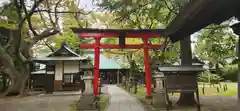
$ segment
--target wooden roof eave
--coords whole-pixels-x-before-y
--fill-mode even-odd
[[[47,56],[47,57],[51,57],[56,55],[58,53],[63,52],[61,51],[66,50],[70,55],[75,57],[79,57],[79,55],[73,51],[64,43],[63,43],[60,48],[56,51]]]
[[[194,1],[190,1],[175,18],[167,27],[165,31],[164,35],[170,37],[171,41],[174,42],[181,40],[186,37],[197,31],[210,24],[214,23],[218,23],[218,24],[222,22],[233,15],[234,11],[232,11],[234,7],[235,2],[230,2],[227,0],[192,0]],[[233,12],[227,14],[220,11],[227,11],[225,10],[230,10],[226,12]],[[225,7],[229,5],[233,5],[234,6],[230,8],[228,7]],[[233,1],[235,0],[230,0]]]

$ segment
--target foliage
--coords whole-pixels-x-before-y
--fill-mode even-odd
[[[216,28],[221,26],[209,26],[208,28],[204,29],[199,33],[198,38],[196,45],[196,49],[195,54],[201,59],[205,61],[209,61],[211,65],[212,64],[215,65],[219,64],[224,65],[227,63],[227,59],[231,59],[235,58],[235,49],[236,45],[235,45],[237,37],[231,32],[229,28],[226,27]]]
[[[7,35],[7,41],[2,44],[2,40],[0,46],[0,62],[1,66],[0,69],[0,73],[4,73],[9,76],[11,83],[7,90],[5,91],[3,95],[7,95],[8,93],[15,92],[20,92],[20,95],[23,95],[25,92],[25,86],[28,78],[30,74],[30,69],[32,54],[36,49],[41,48],[42,44],[43,43],[53,51],[52,44],[53,43],[49,43],[48,38],[57,34],[61,31],[63,25],[59,19],[64,18],[63,15],[66,14],[75,14],[76,16],[80,16],[86,14],[82,10],[78,8],[78,5],[75,0],[36,0],[32,1],[20,0],[12,0],[0,7],[1,12],[0,15],[0,26],[7,28],[11,30],[11,33]],[[73,35],[69,33],[71,31],[69,30],[62,35],[69,35],[69,41],[77,41]],[[79,18],[75,21],[81,21]],[[70,44],[75,46],[77,44]],[[12,31],[11,29],[16,29]],[[1,35],[1,40],[3,38]],[[37,46],[40,45],[40,47]]]
[[[237,65],[227,65],[222,69],[223,73],[223,76],[224,80],[230,80],[234,82],[236,82],[238,79],[237,80],[238,76],[239,70]]]
[[[201,75],[200,75],[198,79],[199,79],[200,82],[210,82],[212,84],[216,84],[220,83],[221,79],[222,80],[224,79],[220,76],[218,75],[220,74],[214,74],[208,71],[203,72]]]
[[[233,65],[240,64],[240,59],[239,58],[235,58],[232,62]]]
[[[103,20],[104,25],[109,28],[121,28],[142,29],[146,29],[163,28],[168,24],[178,11],[179,6],[175,1],[169,0],[165,0],[161,1],[157,0],[147,0],[143,1],[141,0],[127,1],[123,1],[107,0],[103,1],[95,0],[100,8],[107,12],[107,14],[102,15],[105,16],[112,16],[107,21],[103,19],[100,19],[100,21]],[[136,62],[138,69],[143,70],[143,66],[144,61],[143,56],[143,50],[138,50],[134,49],[130,50],[122,49],[124,50],[108,50],[105,54],[106,56],[117,59],[119,61],[123,61],[122,63],[123,67],[129,67],[130,64],[127,61],[127,56],[132,56]],[[163,53],[161,49],[151,51],[150,53],[152,60],[155,56],[155,58],[160,59],[159,57],[162,55],[165,55],[165,62],[170,64],[174,63],[178,59],[179,49],[179,44],[169,44],[167,48],[168,51],[167,51]],[[156,44],[162,44],[165,40],[161,38],[155,38],[157,39],[153,39],[149,40],[151,43]],[[132,44],[137,44],[142,43],[142,40],[138,39],[127,39],[127,43]],[[107,39],[103,42],[106,43],[118,43],[118,39]]]
[[[100,97],[100,102],[99,100],[100,104],[100,111],[105,111],[107,107],[108,103],[110,99],[109,95],[103,95],[101,96]]]
[[[136,28],[162,28],[170,21],[174,18],[175,14],[177,14],[180,7],[178,3],[174,0],[131,0],[127,1],[127,0],[122,1],[116,0],[94,0],[96,1],[98,6],[99,6],[104,10],[110,12],[114,12],[116,15],[116,21],[123,21],[127,23],[126,25],[134,26]]]

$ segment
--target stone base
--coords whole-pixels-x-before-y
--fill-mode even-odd
[[[170,106],[167,101],[165,96],[167,96],[163,93],[158,93],[154,94],[152,102],[152,106],[156,109],[166,109],[170,107]]]
[[[77,105],[77,111],[97,111],[97,108],[94,103],[94,99],[97,99],[92,95],[94,94],[85,94],[85,95],[81,97]]]

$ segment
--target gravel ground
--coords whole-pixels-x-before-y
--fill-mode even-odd
[[[200,102],[202,106],[201,109],[201,111],[236,111],[235,108],[236,110],[237,101],[237,97],[232,97],[216,96],[201,96],[200,98]],[[176,109],[181,109],[178,111],[196,111],[196,108],[183,108],[183,109],[176,106],[173,106],[176,108],[173,108],[177,111]],[[170,98],[173,103],[173,105],[177,101],[179,97],[173,96],[170,97]]]
[[[0,99],[0,111],[71,111],[71,105],[75,103],[78,99],[79,101],[79,95],[68,95],[56,96],[50,95],[46,96],[43,95],[39,96],[32,96],[20,98],[14,98]]]

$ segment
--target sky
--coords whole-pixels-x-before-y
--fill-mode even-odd
[[[80,0],[80,8],[83,8],[89,10],[97,8],[96,6],[92,4],[92,0]]]
[[[0,6],[1,6],[5,3],[9,1],[10,0],[0,0]]]

